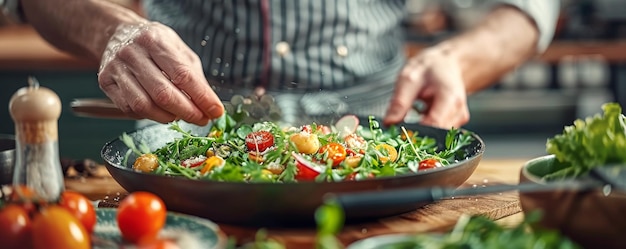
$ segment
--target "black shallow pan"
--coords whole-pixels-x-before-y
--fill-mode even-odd
[[[468,157],[445,167],[405,175],[357,181],[319,183],[315,182],[291,183],[278,184],[274,183],[240,183],[193,180],[180,177],[172,177],[136,172],[131,167],[136,158],[133,154],[124,165],[124,157],[129,149],[119,138],[104,144],[101,154],[112,177],[128,192],[141,191],[149,191],[161,197],[169,210],[199,216],[218,222],[235,225],[256,226],[296,226],[313,224],[315,209],[322,204],[324,196],[329,193],[345,193],[367,191],[385,191],[393,189],[436,186],[445,187],[457,187],[464,183],[474,171],[482,157],[485,146],[480,136],[474,135],[475,141],[466,148]],[[169,129],[169,125],[155,125],[128,133],[137,143],[143,142],[153,151],[181,135]],[[404,213],[415,210],[427,203],[419,204],[412,203],[375,210],[356,207],[346,210],[346,221],[351,222],[375,219]],[[405,124],[405,128],[417,131],[421,135],[435,138],[442,148],[448,131],[417,124]],[[199,135],[207,134],[210,128],[181,123],[184,129]]]

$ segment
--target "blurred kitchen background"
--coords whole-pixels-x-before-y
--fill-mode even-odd
[[[485,158],[527,158],[544,154],[546,138],[553,136],[576,119],[600,112],[601,103],[617,101],[626,107],[626,0],[562,0],[561,12],[554,41],[544,54],[524,65],[500,80],[500,84],[469,97],[471,120],[464,128],[474,131],[484,138],[487,145]],[[125,120],[109,120],[78,117],[71,112],[70,103],[74,98],[104,97],[97,84],[96,63],[73,58],[49,47],[26,25],[17,25],[4,24],[0,29],[0,107],[0,130],[1,134],[14,134],[14,127],[7,108],[11,95],[19,88],[26,85],[27,77],[34,76],[44,85],[55,90],[63,102],[63,111],[59,124],[59,140],[61,157],[75,159],[90,158],[100,161],[99,152],[104,143],[119,136],[122,132],[134,130],[134,122]],[[413,53],[424,47],[462,31],[480,19],[483,0],[407,0],[408,17],[404,25],[407,32],[407,53]],[[140,11],[135,0],[115,0],[119,3]]]

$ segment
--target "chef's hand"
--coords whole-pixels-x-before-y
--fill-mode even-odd
[[[111,37],[103,54],[98,77],[100,87],[104,92],[122,111],[136,118],[146,118],[165,123],[180,119],[194,124],[203,125],[207,124],[209,120],[221,116],[225,111],[219,98],[212,90],[204,76],[202,66],[198,56],[187,46],[173,30],[166,26],[155,22],[119,26]]]
[[[400,73],[395,87],[395,91],[384,120],[384,125],[389,125],[402,122],[409,110],[413,108],[413,103],[417,100],[421,100],[426,104],[426,108],[422,113],[421,123],[427,125],[448,129],[453,127],[458,128],[469,121],[469,115],[466,91],[459,66],[459,61],[454,55],[443,48],[437,47],[432,47],[409,59],[407,63]]]

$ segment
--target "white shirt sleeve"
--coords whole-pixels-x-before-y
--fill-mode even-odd
[[[560,9],[560,0],[493,0],[489,5],[502,4],[509,4],[518,8],[527,14],[529,17],[533,19],[538,29],[540,34],[537,45],[538,52],[543,52],[551,42],[554,35],[556,24]]]

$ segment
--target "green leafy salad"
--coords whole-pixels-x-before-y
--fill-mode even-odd
[[[587,174],[594,167],[610,164],[621,164],[626,163],[626,122],[620,105],[616,103],[607,103],[602,106],[603,114],[597,114],[583,120],[579,119],[574,121],[573,125],[565,127],[563,133],[548,139],[546,145],[546,150],[549,154],[553,154],[557,160],[556,171],[543,177],[549,180],[576,177]]]
[[[401,126],[393,126],[383,129],[375,118],[371,117],[362,126],[356,116],[348,115],[341,118],[333,125],[310,124],[297,127],[282,127],[273,122],[244,123],[227,114],[213,122],[208,134],[196,135],[182,129],[177,122],[170,123],[170,129],[180,133],[180,137],[153,151],[149,151],[146,146],[136,146],[132,138],[125,133],[120,138],[138,157],[133,163],[133,168],[138,171],[157,174],[218,181],[253,182],[341,181],[356,180],[411,173],[446,166],[457,161],[466,158],[466,146],[474,141],[473,133],[459,129],[452,129],[448,131],[443,147],[438,146],[438,141]]]

